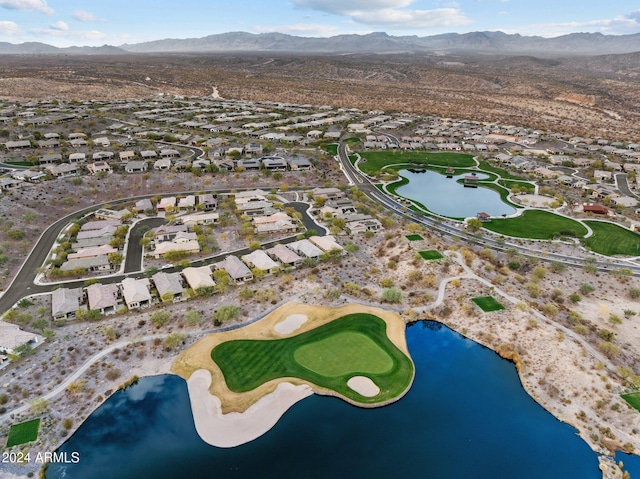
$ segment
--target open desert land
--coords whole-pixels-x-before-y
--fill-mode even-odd
[[[34,447],[55,447],[128,378],[168,372],[181,351],[208,333],[218,330],[211,319],[222,304],[238,304],[242,312],[232,324],[239,326],[263,314],[273,300],[278,305],[293,298],[308,305],[340,306],[357,303],[399,312],[406,322],[434,318],[515,362],[524,387],[536,400],[558,418],[575,426],[591,448],[605,455],[616,449],[631,451],[639,449],[640,415],[619,397],[629,384],[620,376],[620,367],[636,368],[640,359],[635,316],[625,316],[624,310],[640,311],[640,303],[628,295],[634,279],[576,270],[559,272],[525,260],[517,273],[505,266],[509,256],[474,252],[462,243],[420,230],[423,240],[409,243],[404,235],[417,230],[397,224],[378,237],[351,239],[358,249],[337,262],[319,263],[316,267],[299,269],[285,275],[263,278],[258,284],[232,288],[212,298],[162,307],[171,315],[168,323],[156,328],[150,320],[153,310],[105,318],[95,324],[79,322],[65,327],[33,355],[8,369],[13,375],[7,386],[9,411],[54,389],[68,374],[89,360],[92,365],[80,378],[64,385],[61,393],[49,399],[40,438]],[[507,309],[486,314],[470,299],[491,294]],[[451,255],[430,262],[415,254],[419,250],[453,251],[462,255],[461,263]],[[386,303],[379,300],[384,289],[381,285],[401,290],[400,303]],[[557,287],[566,293],[576,291],[584,299],[576,305],[559,298]],[[173,332],[183,335],[183,345],[169,347],[164,339]],[[602,329],[614,332],[607,347],[600,350]],[[484,282],[470,276],[461,264],[467,264]],[[612,324],[609,314],[621,314],[621,324]],[[595,288],[585,294],[578,292],[585,282]],[[32,309],[46,304],[44,298],[34,298]],[[91,359],[98,350],[109,353],[95,362]],[[498,288],[518,302],[514,303],[497,292]],[[245,334],[243,327],[234,334]]]
[[[634,54],[587,59],[485,56],[343,55],[237,54],[64,57],[7,56],[0,66],[0,96],[5,103],[45,100],[34,109],[71,105],[91,114],[63,126],[65,135],[81,129],[94,139],[113,123],[130,121],[129,112],[105,113],[121,99],[130,112],[154,114],[129,123],[136,150],[166,147],[165,108],[182,110],[172,121],[192,120],[202,104],[222,115],[224,98],[236,98],[223,107],[236,112],[249,107],[266,116],[270,110],[293,122],[297,114],[321,111],[347,115],[329,128],[335,139],[308,139],[304,127],[290,145],[259,139],[266,152],[311,159],[309,171],[247,171],[236,162],[253,159],[244,152],[248,131],[239,120],[223,132],[208,131],[192,145],[193,130],[179,130],[188,140],[178,144],[180,156],[207,156],[213,165],[231,160],[232,170],[196,169],[124,173],[125,164],[113,161],[115,171],[101,176],[83,174],[31,183],[3,192],[0,202],[3,269],[1,287],[7,290],[45,228],[64,216],[98,203],[104,206],[139,195],[167,196],[225,189],[220,211],[226,218],[223,229],[214,230],[220,255],[239,248],[255,249],[283,238],[255,232],[248,216],[237,211],[230,198],[243,189],[264,188],[275,209],[285,213],[285,202],[308,203],[311,223],[296,228],[299,238],[310,236],[309,225],[334,235],[344,254],[326,254],[274,273],[257,272],[253,279],[193,294],[185,301],[154,301],[148,309],[119,308],[117,314],[65,321],[51,320],[51,294],[26,295],[4,317],[31,333],[48,331],[46,341],[0,370],[0,437],[8,436],[10,424],[42,416],[39,440],[24,447],[54,450],[117,389],[134,383],[138,377],[172,372],[186,379],[205,368],[216,378],[209,387],[199,375],[197,387],[221,397],[220,410],[228,414],[246,410],[277,388],[278,379],[239,396],[225,387],[220,370],[209,358],[218,338],[290,337],[336,318],[324,308],[368,310],[385,319],[394,316],[387,333],[404,352],[404,325],[419,320],[437,320],[514,362],[525,390],[555,417],[574,426],[593,450],[607,458],[617,450],[640,452],[640,415],[621,396],[640,387],[640,299],[633,227],[639,220],[635,181],[624,195],[619,180],[636,179],[634,170],[622,170],[624,147],[608,154],[598,149],[598,138],[629,143],[638,137],[640,91]],[[398,198],[380,200],[378,186],[399,180],[396,170],[382,168],[401,155],[430,161],[425,151],[372,152],[365,144],[366,134],[349,130],[350,121],[367,121],[388,112],[384,122],[407,120],[396,132],[377,135],[386,146],[395,137],[436,128],[438,133],[488,122],[510,139],[497,150],[511,161],[524,150],[513,135],[537,132],[541,151],[561,151],[564,155],[536,154],[533,166],[569,175],[569,179],[603,190],[595,193],[497,161],[496,152],[467,154],[455,167],[481,170],[510,187],[493,186],[506,200],[523,182],[551,201],[543,210],[528,209],[519,219],[497,219],[475,225],[428,214],[416,222],[415,205]],[[340,205],[310,191],[336,187],[349,206],[375,225],[375,230],[355,232],[325,207]],[[164,271],[179,272],[202,253],[176,266],[165,258],[145,260],[148,270],[134,272],[141,277]],[[594,213],[583,209],[594,200],[607,205],[605,218],[617,225],[594,226]],[[213,158],[219,139],[244,153]],[[590,136],[591,150],[570,147],[570,135]],[[376,393],[371,384],[359,379],[349,387],[365,396]],[[46,150],[31,148],[28,171],[39,171],[38,159]],[[85,288],[105,278],[81,275],[71,278]],[[448,167],[441,152],[429,151],[436,169]],[[371,171],[349,169],[369,154]],[[22,135],[57,128],[20,125]],[[26,155],[6,150],[2,158],[15,164]],[[581,263],[549,261],[549,253],[572,257]],[[13,121],[8,138],[18,140]],[[127,133],[117,133],[118,140],[129,141]],[[526,225],[540,228],[540,239]],[[159,138],[136,137],[149,131]],[[173,227],[174,215],[162,215]],[[622,196],[628,204],[614,204]]]
[[[259,53],[166,55],[148,54],[137,56],[4,56],[0,72],[0,98],[21,100],[44,99],[141,98],[162,95],[186,95],[209,96],[215,87],[221,97],[335,106],[335,107],[434,114],[444,117],[464,118],[567,132],[577,135],[599,135],[619,139],[628,138],[638,133],[640,92],[637,67],[637,53],[591,57],[556,56],[548,58],[525,55],[518,56],[415,53],[331,55],[316,54],[301,56],[276,52]]]

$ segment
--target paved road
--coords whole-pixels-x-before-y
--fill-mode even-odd
[[[318,236],[325,236],[327,232],[326,228],[322,225],[315,222],[308,212],[311,208],[311,204],[300,202],[291,202],[284,205],[286,207],[292,207],[296,211],[302,214],[301,220],[306,230],[315,230]]]
[[[458,224],[444,219],[422,215],[414,212],[406,206],[378,190],[348,159],[348,145],[341,141],[338,148],[338,158],[347,178],[368,197],[377,202],[398,216],[422,225],[432,231],[436,231],[445,235],[458,237],[471,244],[501,252],[512,250],[523,256],[547,262],[558,262],[570,267],[576,267],[581,268],[588,264],[594,265],[601,271],[608,271],[626,268],[632,271],[633,276],[640,277],[640,266],[632,263],[611,259],[583,258],[558,253],[537,251],[529,246],[508,242],[519,240],[515,239],[501,240],[488,235],[484,236],[471,233]]]
[[[23,166],[10,164],[2,162],[0,162],[0,169],[15,170],[27,170],[31,167],[27,166]]]
[[[127,243],[125,265],[124,272],[127,273],[137,272],[142,270],[143,250],[140,241],[148,230],[162,225],[166,223],[165,218],[149,218],[138,222],[133,226],[129,234],[129,238]]]
[[[0,314],[9,309],[21,299],[26,296],[49,292],[61,283],[70,288],[83,287],[85,280],[74,280],[48,284],[34,284],[37,271],[45,262],[52,246],[61,232],[73,219],[80,218],[106,205],[116,205],[128,202],[134,202],[141,199],[155,197],[157,193],[120,199],[88,207],[69,214],[50,225],[41,235],[11,283],[0,298]],[[128,276],[135,277],[142,277],[143,273],[128,273],[126,274],[117,274],[100,278],[100,283],[116,283]],[[255,187],[234,189],[233,191],[240,191],[258,189],[270,190],[270,187],[256,185]],[[209,190],[216,194],[231,194],[231,189]],[[195,190],[182,192],[172,193],[174,195],[183,194],[195,194]],[[306,211],[301,205],[299,210],[304,210],[303,217],[303,224],[305,220]]]
[[[633,193],[630,188],[628,183],[627,174],[625,173],[619,173],[615,175],[615,181],[617,186],[621,193],[629,197],[638,199],[638,196]]]

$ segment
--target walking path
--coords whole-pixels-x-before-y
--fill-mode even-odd
[[[444,254],[451,258],[461,266],[464,270],[465,274],[447,278],[443,280],[440,284],[438,295],[433,304],[415,310],[418,312],[422,312],[433,309],[441,304],[444,297],[447,284],[457,279],[474,279],[491,288],[493,292],[515,305],[523,301],[507,293],[493,284],[489,281],[477,275],[464,261],[462,256],[459,252],[448,250]],[[563,332],[566,336],[571,338],[578,343],[596,359],[602,363],[610,371],[617,375],[617,369],[609,359],[587,342],[578,334],[574,331],[558,323],[551,320],[535,309],[530,309],[530,313],[534,315],[539,320]]]

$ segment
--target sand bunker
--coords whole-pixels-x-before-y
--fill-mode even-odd
[[[289,334],[295,331],[301,327],[308,319],[307,314],[291,314],[282,321],[278,323],[273,327],[275,331],[281,334]]]
[[[550,197],[541,195],[529,194],[525,194],[523,195],[517,195],[515,198],[520,202],[525,205],[536,207],[548,207],[557,199]]]
[[[365,397],[372,397],[377,396],[380,392],[379,388],[370,378],[362,376],[354,376],[347,381],[347,384],[351,389]]]
[[[212,379],[209,371],[202,369],[194,372],[187,382],[189,395],[196,429],[201,438],[207,443],[217,447],[226,448],[235,447],[254,440],[269,431],[286,411],[297,402],[314,393],[311,387],[306,385],[297,386],[287,382],[283,382],[278,385],[275,391],[264,396],[243,413],[234,412],[222,415],[220,398],[210,394],[209,389]]]

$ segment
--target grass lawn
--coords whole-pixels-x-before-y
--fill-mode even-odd
[[[453,153],[434,153],[416,152],[394,151],[378,151],[370,152],[361,152],[361,157],[367,161],[362,160],[358,166],[364,173],[371,174],[376,172],[385,166],[399,163],[459,167],[471,167],[475,165],[472,155]]]
[[[406,238],[410,241],[419,241],[424,239],[421,235],[417,234],[414,234],[410,235],[406,235]]]
[[[361,403],[373,404],[391,400],[404,392],[411,382],[413,375],[413,365],[409,357],[395,346],[386,335],[386,322],[376,316],[364,313],[347,315],[311,330],[292,337],[273,340],[233,340],[222,343],[211,350],[211,356],[221,369],[229,389],[235,392],[245,392],[250,391],[271,380],[279,378],[294,377],[310,382],[320,387],[330,389],[345,397]],[[347,386],[347,380],[356,375],[368,376],[380,389],[380,394],[370,398],[362,396]]]
[[[421,257],[426,260],[435,260],[443,258],[443,256],[439,251],[435,250],[423,250],[425,251],[420,251],[418,252]]]
[[[504,306],[492,297],[490,296],[485,296],[481,297],[472,298],[472,301],[477,305],[485,312],[491,312],[505,309]]]
[[[584,221],[593,230],[594,234],[590,237],[583,240],[584,244],[593,251],[605,255],[619,255],[640,256],[640,235],[632,231],[611,223],[596,221]]]
[[[358,332],[345,331],[311,343],[300,346],[294,352],[294,360],[303,366],[318,374],[328,377],[338,377],[362,371],[375,374],[382,374],[390,370],[393,366],[393,360],[380,346],[366,335]]]
[[[535,189],[535,185],[529,182],[519,181],[508,180],[500,179],[499,184],[510,190],[514,186],[518,186],[521,190],[526,189],[530,193],[534,193]]]
[[[326,149],[329,154],[336,155],[338,151],[338,144],[330,144],[326,146]]]
[[[527,210],[521,215],[515,218],[493,219],[489,222],[483,224],[483,227],[487,229],[503,235],[522,238],[549,240],[561,236],[582,237],[587,234],[587,229],[581,224],[569,218],[563,217],[550,212],[539,210]]]
[[[18,424],[11,425],[6,447],[9,448],[14,446],[28,443],[36,440],[38,436],[40,422],[40,418]]]
[[[640,392],[636,392],[636,393],[625,394],[621,395],[622,398],[634,408],[639,411],[640,411]]]
[[[4,162],[4,163],[17,166],[22,166],[29,167],[34,166],[34,163],[30,162],[20,161],[8,161]]]

